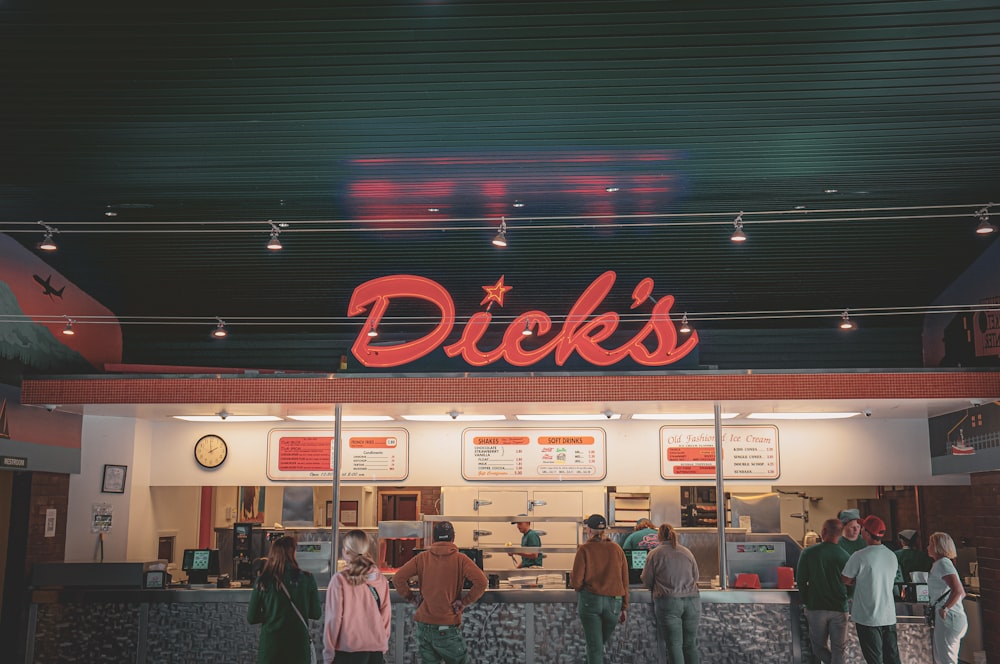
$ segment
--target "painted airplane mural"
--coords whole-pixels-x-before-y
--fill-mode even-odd
[[[120,324],[101,324],[99,333],[87,334],[87,326],[77,325],[77,334],[70,336],[61,334],[67,317],[97,317],[117,323],[113,313],[50,267],[42,259],[7,235],[0,233],[0,360],[23,366],[26,371],[43,371],[91,372],[102,369],[108,364],[120,363],[122,356],[122,337]]]
[[[43,295],[47,295],[51,298],[54,296],[61,298],[66,286],[57,290],[51,285],[51,280],[52,276],[51,274],[43,280],[38,274],[32,275],[34,280],[43,287]]]

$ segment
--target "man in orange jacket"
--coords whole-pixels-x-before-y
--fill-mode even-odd
[[[468,660],[467,650],[460,628],[462,611],[485,593],[488,581],[482,570],[454,544],[454,527],[449,521],[435,523],[432,545],[399,568],[394,576],[394,585],[398,594],[406,600],[418,605],[414,615],[420,664],[466,664]],[[419,593],[415,593],[408,585],[413,576],[418,578]],[[463,596],[462,592],[465,580],[471,582],[471,589]]]

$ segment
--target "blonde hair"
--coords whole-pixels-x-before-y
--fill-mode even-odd
[[[676,531],[674,527],[667,523],[665,523],[660,526],[658,533],[658,537],[661,542],[669,542],[672,547],[676,549],[678,544]]]
[[[352,585],[360,585],[365,582],[365,578],[373,567],[376,567],[376,563],[370,555],[371,542],[366,533],[360,530],[352,530],[345,534],[343,541],[343,553],[347,564],[344,573],[346,580]]]
[[[941,532],[936,532],[931,534],[928,541],[932,550],[941,556],[954,560],[957,556],[957,551],[953,539],[947,533]]]

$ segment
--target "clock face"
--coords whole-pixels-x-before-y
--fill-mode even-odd
[[[194,455],[197,462],[204,468],[215,468],[221,465],[226,459],[228,452],[227,445],[223,439],[216,435],[207,435],[200,438],[196,443],[194,449]]]

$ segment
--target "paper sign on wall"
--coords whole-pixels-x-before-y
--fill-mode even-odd
[[[408,476],[408,432],[403,429],[347,429],[342,431],[340,479],[350,481],[402,481]],[[332,457],[334,432],[329,430],[303,429],[272,429],[268,435],[267,475],[270,480],[302,481],[333,480]]]
[[[725,479],[777,479],[779,475],[778,432],[776,426],[724,426],[721,430],[722,435],[723,471]],[[660,430],[661,477],[665,479],[713,479],[716,474],[715,445],[715,430],[713,426],[664,426]]]
[[[465,480],[495,481],[526,480],[539,481],[600,480],[606,476],[606,438],[604,430],[599,428],[577,429],[466,429],[463,433],[462,458],[462,473]]]

